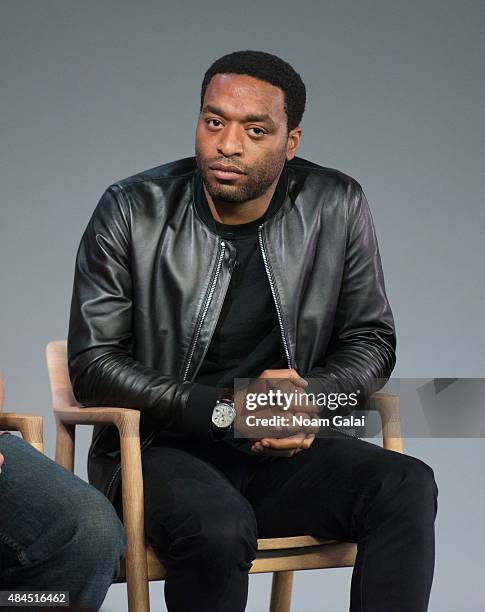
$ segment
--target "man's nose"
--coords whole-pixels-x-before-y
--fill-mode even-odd
[[[218,143],[218,151],[222,154],[227,157],[234,155],[239,155],[243,152],[242,141],[242,135],[240,129],[237,125],[228,125],[221,131]]]

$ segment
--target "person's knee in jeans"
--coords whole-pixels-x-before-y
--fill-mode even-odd
[[[117,579],[120,569],[120,562],[126,552],[126,536],[122,525],[111,503],[96,489],[87,485],[73,489],[72,498],[66,503],[60,502],[55,508],[56,518],[47,525],[46,530],[33,546],[24,551],[31,567],[37,564],[43,567],[52,585],[58,584],[60,589],[69,591],[71,604],[82,610],[98,610],[110,585]]]
[[[101,572],[112,576],[113,581],[119,576],[120,562],[126,551],[126,537],[124,529],[111,503],[97,490],[91,488],[86,490],[84,503],[78,507],[71,517],[66,517],[64,536],[66,539],[65,546],[72,551],[73,562],[83,567],[83,571],[86,577],[90,576],[95,577]]]
[[[3,505],[8,517],[3,517],[2,527],[4,539],[11,544],[3,549],[12,553],[3,555],[3,563],[0,569],[1,585],[8,588],[62,590],[69,591],[73,602],[85,605],[92,609],[101,604],[109,585],[118,577],[121,558],[125,555],[126,539],[123,527],[112,505],[103,494],[18,438],[8,434],[2,441],[1,449],[5,459],[0,478],[0,489],[7,497]]]

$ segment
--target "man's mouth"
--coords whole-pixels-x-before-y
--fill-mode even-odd
[[[222,180],[234,180],[240,177],[245,173],[236,166],[219,163],[211,164],[210,168],[216,177]]]

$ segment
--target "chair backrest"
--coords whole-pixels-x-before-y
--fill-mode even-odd
[[[70,406],[79,406],[74,396],[68,370],[67,351],[67,340],[50,341],[46,347],[46,358],[54,410],[58,410]]]
[[[0,372],[0,412],[2,411],[4,402],[4,392],[3,375],[1,369]]]

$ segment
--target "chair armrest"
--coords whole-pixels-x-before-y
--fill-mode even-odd
[[[0,412],[0,430],[4,430],[19,431],[25,441],[41,452],[44,452],[43,445],[43,417],[39,415],[28,414],[24,413]]]
[[[135,441],[135,449],[139,444],[139,426],[140,414],[139,410],[116,407],[91,407],[65,406],[54,410],[57,428],[55,460],[61,465],[70,471],[74,471],[75,431],[75,425],[94,425],[103,424],[116,426],[120,436],[120,444],[122,455],[122,464],[129,460],[133,452],[124,450],[126,441]]]
[[[53,411],[57,421],[66,425],[86,425],[109,424],[115,425],[119,432],[121,438],[130,437],[139,437],[139,426],[140,414],[139,410],[133,409],[114,407],[88,407],[68,406]]]
[[[74,466],[75,425],[86,425],[111,424],[116,426],[120,435],[121,467],[123,486],[123,506],[130,503],[136,498],[137,509],[143,511],[143,487],[139,430],[140,410],[115,407],[89,407],[68,406],[54,410],[57,426],[56,451],[56,462],[73,472]]]
[[[370,408],[378,411],[381,419],[383,435],[383,448],[402,453],[404,452],[404,447],[401,429],[400,412],[400,399],[398,395],[383,393],[374,393],[370,399]]]

